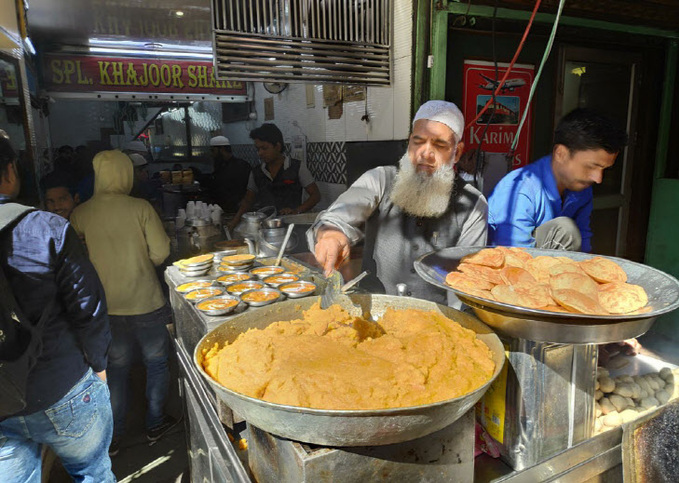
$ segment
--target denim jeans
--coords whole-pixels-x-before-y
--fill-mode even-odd
[[[12,417],[0,422],[0,480],[4,483],[41,483],[41,444],[45,444],[52,448],[60,459],[64,467],[75,481],[87,483],[115,482],[108,451],[112,436],[113,423],[108,387],[90,368],[80,381],[60,400],[46,410],[33,413],[29,415]]]
[[[134,357],[134,350],[137,345],[140,349],[146,369],[146,397],[147,401],[146,428],[150,429],[162,423],[164,418],[164,406],[167,399],[170,378],[168,360],[170,348],[169,335],[165,326],[170,320],[170,306],[166,305],[155,311],[147,314],[131,316],[110,316],[112,340],[108,358],[108,375],[114,422],[114,436],[119,437],[124,433],[128,402],[129,373]]]

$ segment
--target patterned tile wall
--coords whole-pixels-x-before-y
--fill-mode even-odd
[[[306,159],[307,165],[312,174],[317,181],[330,183],[343,184],[347,184],[347,166],[345,144],[344,142],[317,142],[306,144]],[[245,160],[253,166],[257,166],[260,162],[254,145],[250,144],[233,144],[232,148],[234,155]]]
[[[307,143],[307,165],[316,180],[329,183],[346,184],[347,180],[345,142],[320,142],[316,143]]]

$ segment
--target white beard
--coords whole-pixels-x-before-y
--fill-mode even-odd
[[[447,210],[455,178],[455,173],[453,163],[445,165],[432,174],[417,172],[406,152],[399,162],[399,169],[390,197],[392,202],[408,214],[419,217],[439,217]]]

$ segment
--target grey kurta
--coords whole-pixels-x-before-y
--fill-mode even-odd
[[[316,232],[323,225],[330,225],[342,231],[349,239],[352,246],[364,239],[363,270],[369,270],[373,276],[362,285],[374,292],[397,295],[397,283],[407,283],[408,295],[446,304],[446,293],[422,280],[415,272],[413,262],[422,255],[437,249],[453,246],[485,246],[487,236],[487,202],[479,191],[458,177],[455,181],[455,186],[448,209],[442,216],[435,218],[421,218],[409,215],[393,204],[389,196],[397,173],[396,166],[375,168],[365,173],[326,210],[321,212],[307,234],[310,251],[314,252]]]

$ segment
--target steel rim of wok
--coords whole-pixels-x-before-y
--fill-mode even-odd
[[[491,379],[475,390],[462,396],[425,405],[396,408],[368,410],[335,410],[317,409],[273,403],[238,393],[223,386],[206,373],[202,367],[203,349],[209,349],[217,342],[230,341],[253,326],[242,321],[261,320],[259,327],[265,327],[274,322],[274,312],[288,309],[292,317],[281,316],[279,320],[291,320],[299,317],[300,310],[306,309],[318,301],[318,297],[291,300],[260,308],[255,311],[239,314],[208,333],[198,343],[194,351],[194,364],[203,378],[211,385],[220,400],[251,424],[265,431],[296,441],[329,446],[378,446],[402,442],[428,435],[452,424],[477,402],[500,373],[505,361],[504,347],[491,328],[474,317],[451,308],[423,300],[397,296],[366,294],[351,294],[348,299],[364,308],[377,306],[373,315],[381,315],[380,311],[388,306],[402,308],[438,309],[441,313],[473,331],[490,349],[496,367]],[[234,331],[235,336],[230,340],[226,337],[221,338],[220,330],[224,332]]]
[[[451,271],[456,269],[462,257],[488,247],[452,247],[434,251],[421,256],[413,263],[417,272],[428,283],[456,294],[458,298],[472,307],[512,317],[550,322],[565,321],[575,324],[605,325],[638,320],[654,319],[660,315],[673,311],[679,307],[679,281],[672,276],[652,267],[615,257],[578,252],[542,249],[526,248],[526,252],[532,255],[563,256],[579,261],[598,256],[618,263],[628,275],[628,282],[642,286],[646,291],[649,299],[648,306],[655,302],[662,307],[653,305],[653,309],[647,313],[597,316],[588,314],[566,313],[558,313],[522,307],[485,299],[468,294],[445,284],[445,276]],[[661,279],[664,284],[665,299],[657,295],[659,291],[648,285],[650,279]],[[445,267],[436,263],[439,259],[445,261]]]

